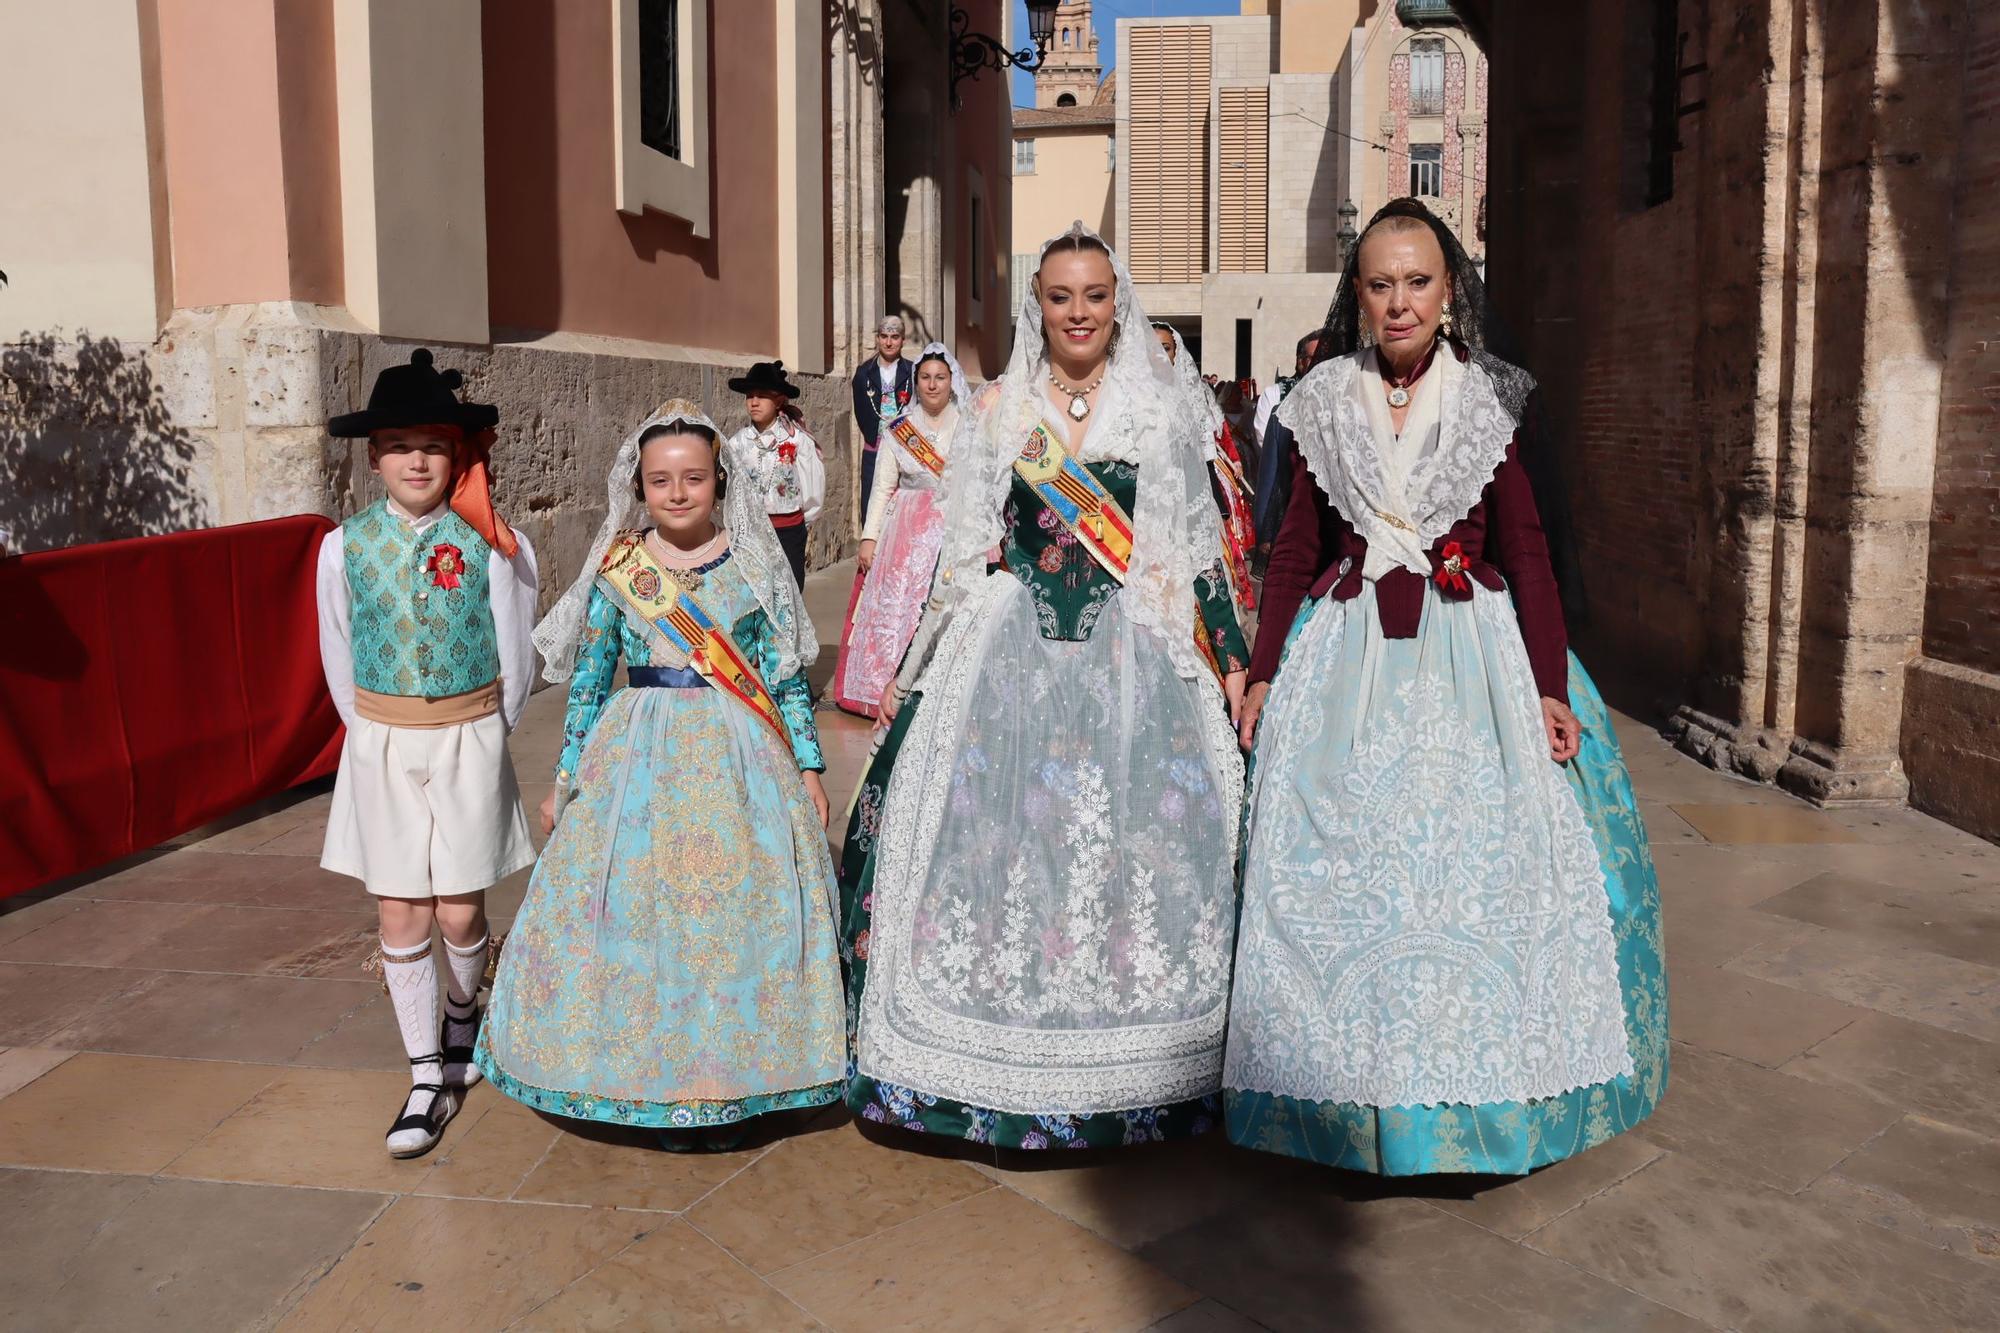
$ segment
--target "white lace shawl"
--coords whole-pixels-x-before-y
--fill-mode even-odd
[[[1173,364],[1177,380],[1183,392],[1188,398],[1193,411],[1207,425],[1207,435],[1203,450],[1204,459],[1214,461],[1220,452],[1217,438],[1225,427],[1225,416],[1216,395],[1206,382],[1197,363],[1188,350],[1178,330],[1169,328],[1176,349]]]
[[[607,511],[578,576],[533,631],[533,639],[544,658],[544,677],[551,682],[565,682],[572,676],[592,588],[606,554],[620,533],[640,525],[645,511],[633,488],[643,436],[658,425],[700,425],[722,438],[712,419],[691,402],[673,399],[643,421],[625,438],[612,463],[606,479]],[[818,641],[771,523],[762,511],[758,490],[745,478],[732,478],[723,503],[722,524],[729,534],[729,551],[768,619],[779,660],[774,687],[817,659]]]
[[[950,369],[953,401],[962,411],[971,401],[971,390],[958,360],[943,343],[932,341],[922,348],[917,359],[918,363],[934,356],[941,357]]]
[[[1210,672],[1194,643],[1195,578],[1222,558],[1221,521],[1210,496],[1203,449],[1207,421],[1184,391],[1137,301],[1135,285],[1114,251],[1116,333],[1098,409],[1109,414],[1092,433],[1092,458],[1116,458],[1136,465],[1139,479],[1132,517],[1134,548],[1122,595],[1128,617],[1166,640],[1177,674],[1192,680]],[[932,600],[900,680],[906,690],[914,684],[945,617],[983,579],[989,553],[1004,539],[1004,508],[1015,460],[1029,431],[1044,418],[1049,361],[1040,304],[1031,284],[1017,314],[1013,351],[1006,371],[979,397],[957,431],[943,478],[944,537]],[[1078,221],[1067,235],[1102,239]]]
[[[1406,552],[1412,539],[1384,519],[1384,511],[1404,517],[1416,527],[1415,550],[1421,555],[1477,505],[1516,434],[1517,424],[1499,397],[1493,379],[1476,360],[1459,364],[1449,348],[1440,350],[1438,364],[1444,371],[1438,445],[1413,464],[1400,498],[1388,481],[1363,393],[1373,386],[1365,368],[1374,350],[1367,348],[1320,363],[1297,383],[1275,414],[1293,433],[1301,456],[1329,501],[1374,551]],[[1417,572],[1429,576],[1427,560]]]

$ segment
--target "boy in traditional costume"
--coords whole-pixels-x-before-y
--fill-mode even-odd
[[[408,363],[380,373],[365,411],[334,417],[328,431],[337,438],[367,438],[369,461],[388,493],[330,533],[320,548],[316,578],[322,659],[330,693],[347,727],[321,865],[361,880],[378,902],[384,975],[412,1071],[412,1087],[385,1141],[395,1158],[428,1153],[479,1073],[470,1062],[478,1021],[476,998],[489,954],[483,891],[534,859],[506,741],[526,703],[534,667],[529,635],[539,587],[533,550],[492,510],[487,459],[498,409],[458,399],[459,371],[437,371],[428,349],[417,349]],[[445,939],[447,997],[442,1017],[431,944],[434,924]]]
[[[769,518],[797,586],[802,590],[809,525],[817,519],[824,501],[825,475],[820,448],[801,423],[785,410],[800,392],[789,380],[782,361],[755,363],[746,375],[730,379],[729,389],[744,396],[749,423],[730,437],[725,448],[727,466],[739,486],[746,489]]]
[[[494,1086],[532,1108],[576,1118],[657,1129],[670,1150],[733,1148],[752,1116],[839,1101],[845,1082],[844,1018],[821,758],[805,674],[818,645],[761,499],[719,463],[715,424],[693,404],[676,400],[642,423],[624,442],[608,477],[609,510],[583,574],[534,633],[550,680],[570,682],[564,746],[543,825],[553,830],[509,936],[477,1057]],[[619,659],[626,663],[626,688],[614,687]]]

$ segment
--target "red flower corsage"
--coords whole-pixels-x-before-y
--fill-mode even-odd
[[[896,392],[896,399],[899,406],[907,406],[911,398],[911,391],[906,388],[898,388]]]
[[[464,556],[461,549],[448,543],[440,543],[434,547],[426,567],[427,571],[432,575],[434,586],[449,591],[459,587],[465,568]]]
[[[1470,592],[1470,581],[1466,572],[1467,560],[1461,543],[1452,541],[1446,543],[1441,550],[1441,564],[1433,577],[1440,588],[1459,593]]]
[[[795,463],[797,455],[797,447],[794,442],[786,441],[778,446],[777,452],[780,462],[786,465],[791,465]]]

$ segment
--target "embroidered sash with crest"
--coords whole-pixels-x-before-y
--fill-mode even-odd
[[[642,537],[628,537],[613,549],[598,577],[626,606],[717,689],[741,703],[768,724],[789,751],[792,741],[775,700],[725,629],[646,550]]]
[[[1129,570],[1133,547],[1133,533],[1130,518],[1097,477],[1072,458],[1045,422],[1035,425],[1014,462],[1014,469],[1077,540],[1122,585]],[[1195,610],[1193,636],[1200,653],[1219,679],[1223,673],[1198,605]]]
[[[903,416],[895,419],[890,425],[891,434],[916,461],[934,476],[942,477],[945,461],[932,444],[923,436],[909,416]]]

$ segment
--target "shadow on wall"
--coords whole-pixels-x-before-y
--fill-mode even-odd
[[[157,381],[143,356],[115,340],[80,332],[73,338],[27,333],[0,347],[0,520],[9,554],[188,529],[207,522],[206,505],[194,482],[196,439],[170,419]]]

